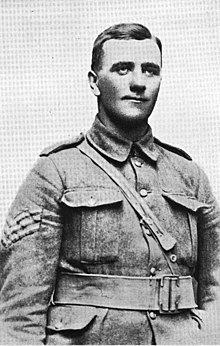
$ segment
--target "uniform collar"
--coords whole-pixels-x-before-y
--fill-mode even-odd
[[[97,115],[93,124],[91,128],[87,133],[87,138],[90,143],[100,152],[104,155],[112,159],[117,161],[122,162],[126,161],[130,153],[132,146],[137,147],[147,156],[153,161],[157,161],[159,153],[154,143],[154,139],[152,133],[150,125],[147,132],[139,141],[135,142],[130,141],[116,134],[110,130],[102,123]]]

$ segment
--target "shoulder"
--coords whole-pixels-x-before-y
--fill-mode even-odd
[[[158,162],[158,169],[161,173],[160,177],[163,184],[165,188],[168,188],[172,191],[187,191],[193,195],[197,195],[197,191],[200,186],[204,184],[204,179],[202,178],[203,172],[199,165],[183,150],[165,143],[163,143],[156,139],[155,144],[159,153]]]
[[[62,151],[66,149],[73,148],[75,147],[83,141],[84,139],[85,138],[83,133],[80,133],[79,135],[67,140],[64,140],[53,144],[43,149],[39,156],[41,157],[45,156],[49,156],[51,154],[56,153]]]
[[[158,139],[155,136],[154,139],[154,143],[160,147],[162,147],[162,148],[167,150],[168,151],[178,155],[190,161],[192,161],[192,159],[189,154],[188,154],[183,150],[179,148],[166,143],[162,142]]]

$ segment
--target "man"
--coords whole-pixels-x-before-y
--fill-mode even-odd
[[[216,328],[209,321],[215,310],[219,293],[219,280],[220,214],[206,176],[183,150],[162,143],[153,136],[148,120],[156,102],[161,82],[162,48],[160,40],[152,35],[147,28],[139,24],[119,24],[109,28],[99,35],[94,44],[91,70],[88,75],[91,88],[98,101],[98,112],[93,125],[86,135],[51,147],[42,152],[41,157],[24,182],[9,212],[1,243],[1,289],[0,298],[1,328],[1,343],[12,344],[181,344],[217,343]]]

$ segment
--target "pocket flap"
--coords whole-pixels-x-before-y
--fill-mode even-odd
[[[94,207],[102,205],[111,204],[117,203],[122,201],[122,195],[120,191],[116,189],[107,188],[99,189],[101,188],[94,189],[84,188],[76,189],[78,188],[71,190],[69,190],[65,191],[62,197],[61,201],[65,204],[70,207]]]
[[[95,307],[84,306],[70,305],[66,306],[50,306],[48,313],[48,320],[47,329],[56,331],[69,330],[80,330],[84,328],[97,316]]]
[[[196,212],[200,209],[209,207],[209,205],[202,202],[201,202],[194,197],[192,196],[188,196],[184,194],[177,194],[167,193],[163,193],[163,196],[170,201],[180,205],[194,212]]]

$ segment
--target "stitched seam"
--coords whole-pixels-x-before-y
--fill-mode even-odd
[[[55,168],[59,177],[61,181],[63,186],[63,191],[65,189],[65,185],[63,179],[59,170],[56,164],[52,158],[50,157],[47,158],[51,161],[51,162]]]

